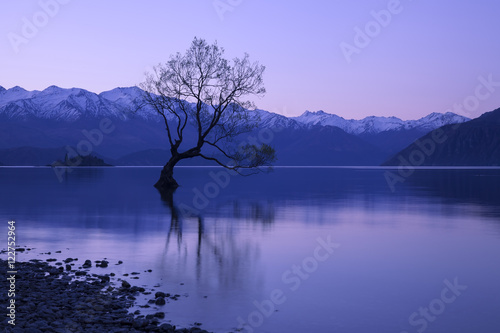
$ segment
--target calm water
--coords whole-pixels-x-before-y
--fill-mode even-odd
[[[382,169],[305,168],[277,168],[274,172],[247,177],[226,176],[217,168],[178,168],[176,175],[181,187],[172,198],[161,198],[152,186],[159,173],[159,168],[135,168],[81,169],[72,171],[59,182],[52,169],[45,168],[0,168],[0,220],[16,219],[18,245],[37,248],[20,258],[48,258],[38,253],[51,251],[54,258],[74,257],[97,260],[107,257],[111,266],[98,272],[116,272],[118,276],[135,271],[141,273],[138,280],[122,277],[134,284],[182,295],[179,299],[162,307],[174,324],[184,327],[200,321],[203,328],[217,332],[229,332],[241,327],[240,321],[250,322],[241,332],[337,332],[354,333],[377,332],[497,332],[500,327],[500,260],[500,170],[419,170],[390,190]],[[143,314],[157,311],[153,308],[147,311],[141,308]],[[112,265],[122,259],[123,265]],[[139,298],[139,305],[147,301]]]

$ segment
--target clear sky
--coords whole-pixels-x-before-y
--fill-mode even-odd
[[[257,101],[257,107],[291,116],[299,115],[306,110],[322,110],[348,118],[358,119],[369,115],[386,116],[394,115],[404,119],[415,119],[433,112],[445,112],[457,103],[469,103],[468,110],[456,112],[472,118],[500,106],[500,51],[498,19],[500,11],[500,1],[496,0],[355,0],[328,0],[306,1],[278,0],[120,0],[66,0],[14,1],[0,0],[0,85],[8,88],[18,85],[30,90],[41,90],[51,85],[83,88],[97,93],[114,88],[138,84],[143,80],[145,71],[155,64],[168,60],[170,54],[185,51],[195,35],[225,47],[228,57],[241,56],[245,52],[266,66],[265,79],[267,95]],[[486,87],[478,77],[495,82]],[[377,22],[372,11],[379,13]]]

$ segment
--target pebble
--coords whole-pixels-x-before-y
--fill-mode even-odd
[[[123,288],[112,288],[109,284],[109,275],[90,275],[83,271],[75,271],[74,275],[83,276],[83,280],[72,280],[72,273],[63,271],[63,267],[56,268],[44,262],[38,261],[16,262],[16,269],[23,274],[16,277],[16,289],[21,292],[16,293],[16,312],[15,327],[12,332],[36,333],[41,332],[82,332],[94,333],[109,332],[113,333],[142,332],[189,333],[209,333],[197,327],[192,327],[188,329],[179,329],[167,323],[160,323],[159,319],[165,319],[165,312],[160,312],[146,316],[129,313],[127,309],[134,305],[134,294],[146,291],[141,287],[131,286],[128,282],[122,281]],[[8,290],[9,280],[0,278],[0,289]],[[0,293],[0,304],[8,303],[7,293]],[[7,271],[7,261],[0,259],[0,271]],[[5,316],[1,321],[3,327],[12,327],[6,322],[10,319]],[[153,302],[165,304],[165,297],[159,297]]]
[[[159,297],[155,300],[155,304],[158,305],[165,305],[166,303],[165,299],[163,297]]]

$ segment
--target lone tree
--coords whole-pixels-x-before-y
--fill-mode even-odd
[[[250,131],[256,127],[259,119],[256,113],[249,110],[255,108],[254,104],[244,97],[252,95],[262,96],[265,92],[262,77],[265,67],[256,62],[251,63],[247,54],[242,58],[235,58],[231,62],[224,58],[224,50],[215,43],[210,45],[203,39],[195,38],[185,54],[176,53],[168,62],[154,67],[153,71],[146,74],[145,82],[140,85],[145,92],[144,97],[146,104],[152,107],[164,120],[170,146],[171,157],[163,168],[159,179],[155,186],[159,191],[173,191],[179,186],[173,176],[174,168],[180,160],[199,157],[212,161],[225,168],[241,173],[246,169],[258,170],[262,166],[269,166],[275,159],[275,150],[267,144],[257,145],[235,143],[237,136]],[[194,130],[188,131],[189,126]]]

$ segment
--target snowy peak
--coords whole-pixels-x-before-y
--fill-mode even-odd
[[[99,96],[108,100],[115,102],[120,100],[125,101],[137,99],[142,97],[143,93],[143,92],[140,88],[136,87],[119,87],[114,89],[100,93]]]
[[[8,90],[12,93],[19,93],[26,92],[28,91],[23,88],[19,86],[14,86],[16,87],[13,87],[9,89]]]
[[[456,114],[451,112],[447,112],[443,114],[434,112],[418,120],[413,121],[415,126],[424,127],[431,123],[434,125],[440,125],[435,128],[449,124],[460,123],[470,120],[471,119]]]
[[[4,88],[4,90],[0,92],[0,107],[5,103],[12,101],[14,101],[31,98],[31,97],[35,95],[40,91],[28,91],[18,86],[5,90]]]
[[[332,121],[329,119],[340,119],[345,120],[344,118],[336,115],[327,113],[321,110],[313,112],[314,111],[305,111],[300,117],[296,117],[299,118],[306,119],[310,122],[318,123],[324,121]]]
[[[337,115],[327,113],[323,111],[312,112],[307,110],[301,116],[292,118],[301,123],[307,125],[335,126],[342,129],[348,133],[356,135],[380,133],[386,131],[395,131],[417,129],[424,131],[429,131],[447,124],[462,123],[471,119],[449,112],[444,114],[440,113],[432,113],[420,119],[404,121],[396,117],[384,117],[370,116],[360,120],[350,119],[345,119]]]
[[[149,106],[144,104],[144,91],[137,87],[120,87],[100,93],[99,96],[115,106],[116,110],[121,110],[121,112],[125,112],[128,116],[136,116],[143,119],[158,119],[158,116],[155,111]]]
[[[52,85],[43,90],[42,92],[46,94],[54,94],[63,92],[67,90],[69,91],[72,89],[64,89],[54,85]]]
[[[292,119],[282,115],[275,113],[259,109],[255,110],[255,111],[260,123],[260,127],[267,128],[286,128],[295,129],[303,127],[303,125]]]
[[[327,113],[322,110],[316,111],[312,111],[306,110],[303,114],[302,116],[309,117],[316,117],[320,116],[329,115],[331,116],[332,115]]]

